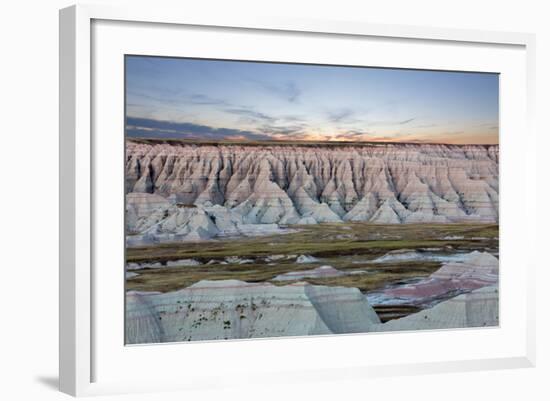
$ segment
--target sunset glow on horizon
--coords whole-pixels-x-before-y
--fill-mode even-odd
[[[126,56],[126,133],[128,137],[141,138],[241,141],[299,141],[402,142],[464,144],[498,144],[499,79],[498,74],[295,64],[174,58],[139,56]]]

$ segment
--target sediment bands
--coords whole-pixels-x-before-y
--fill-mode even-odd
[[[499,151],[497,145],[380,144],[342,145],[261,145],[160,143],[128,140],[126,158],[126,192],[155,194],[180,207],[209,206],[220,205],[241,215],[246,224],[310,224],[322,222],[355,221],[390,224],[399,223],[473,221],[498,222],[498,171]]]

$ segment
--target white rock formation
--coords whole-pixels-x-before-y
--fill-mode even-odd
[[[385,224],[469,221],[498,222],[498,146],[468,145],[401,144],[329,145],[265,145],[261,146],[146,143],[128,140],[126,168],[127,214],[129,232],[152,237],[166,234],[167,239],[180,240],[190,236],[198,239],[227,234],[239,234],[241,225],[272,224],[312,224],[325,222],[362,221]]]
[[[184,341],[329,334],[367,332],[381,322],[361,291],[355,288],[317,286],[301,283],[278,287],[267,283],[250,283],[234,280],[202,281],[184,289],[168,293],[150,293],[128,292],[126,296],[126,342],[130,344]]]
[[[357,288],[314,286],[304,283],[300,283],[279,287],[266,283],[250,283],[234,280],[202,281],[184,289],[168,293],[129,291],[126,296],[126,343],[131,344],[249,338],[369,332],[498,326],[499,322],[499,295],[497,286],[487,286],[442,302],[433,307],[399,319],[391,320],[382,324],[375,312]]]
[[[194,259],[178,259],[180,260],[168,261],[166,263],[166,267],[179,267],[194,266],[198,266],[202,263]]]
[[[225,260],[227,263],[234,264],[247,264],[254,263],[254,260],[252,259],[246,259],[248,258],[243,259],[237,256],[229,256],[231,257],[226,257]]]
[[[441,268],[426,278],[412,283],[388,288],[384,290],[369,293],[369,299],[375,304],[398,304],[402,303],[425,304],[454,293],[466,292],[498,284],[499,274],[499,262],[496,257],[486,252],[475,251],[463,256],[460,260],[444,263]]]
[[[297,263],[301,264],[310,263],[314,263],[319,261],[317,258],[310,255],[301,255],[297,257],[296,262]]]
[[[166,216],[164,212],[170,207],[170,202],[163,197],[158,195],[145,193],[128,193],[126,196],[126,224],[129,234],[135,233],[139,233],[147,229],[153,225],[163,220]]]
[[[144,262],[146,263],[135,263],[131,262],[126,265],[126,270],[133,271],[133,270],[148,269],[156,269],[164,267],[163,263],[158,262],[150,263]]]
[[[288,229],[281,229],[278,224],[253,224],[245,223],[246,218],[241,215],[234,209],[230,209],[217,205],[212,206],[198,205],[189,206],[174,204],[156,194],[142,193],[128,193],[127,198],[127,246],[134,246],[146,245],[152,243],[161,242],[198,241],[224,236],[256,236],[276,234],[293,231]]]
[[[463,260],[444,264],[444,265],[430,276],[433,279],[463,281],[474,281],[484,285],[494,284],[498,281],[499,269],[499,262],[497,258],[489,253],[485,252],[473,251],[466,256]]]
[[[466,259],[470,258],[470,254],[464,253],[460,253],[444,254],[427,251],[420,252],[415,250],[405,249],[400,249],[387,252],[386,254],[373,260],[367,261],[354,261],[353,264],[363,264],[367,263],[380,264],[400,262],[425,261],[455,262],[461,262]]]
[[[470,293],[463,294],[442,302],[433,307],[399,319],[389,321],[383,324],[377,325],[372,328],[372,331],[388,331],[411,330],[438,329],[495,326],[499,326],[499,294],[497,286],[488,286],[473,291]]]
[[[346,273],[338,270],[331,266],[325,265],[314,269],[301,271],[295,271],[282,274],[277,276],[272,279],[275,281],[283,281],[300,280],[306,278],[324,278],[337,277],[346,275]]]
[[[343,220],[348,221],[370,221],[371,219],[378,209],[378,203],[375,196],[372,192],[369,192],[352,207],[350,211],[343,216]]]

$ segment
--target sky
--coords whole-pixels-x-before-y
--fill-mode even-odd
[[[461,144],[498,144],[498,74],[314,65],[136,56],[126,56],[126,134],[130,137],[211,140],[259,140],[419,142]]]

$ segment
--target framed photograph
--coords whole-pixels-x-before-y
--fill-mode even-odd
[[[529,194],[534,185],[534,135],[531,130],[534,42],[532,35],[339,22],[267,19],[222,20],[149,9],[114,9],[102,6],[73,6],[60,12],[60,163],[61,167],[60,356],[60,388],[73,395],[203,388],[236,384],[243,375],[258,382],[354,377],[358,380],[379,375],[533,366],[535,353],[533,262],[530,258],[535,211]]]

